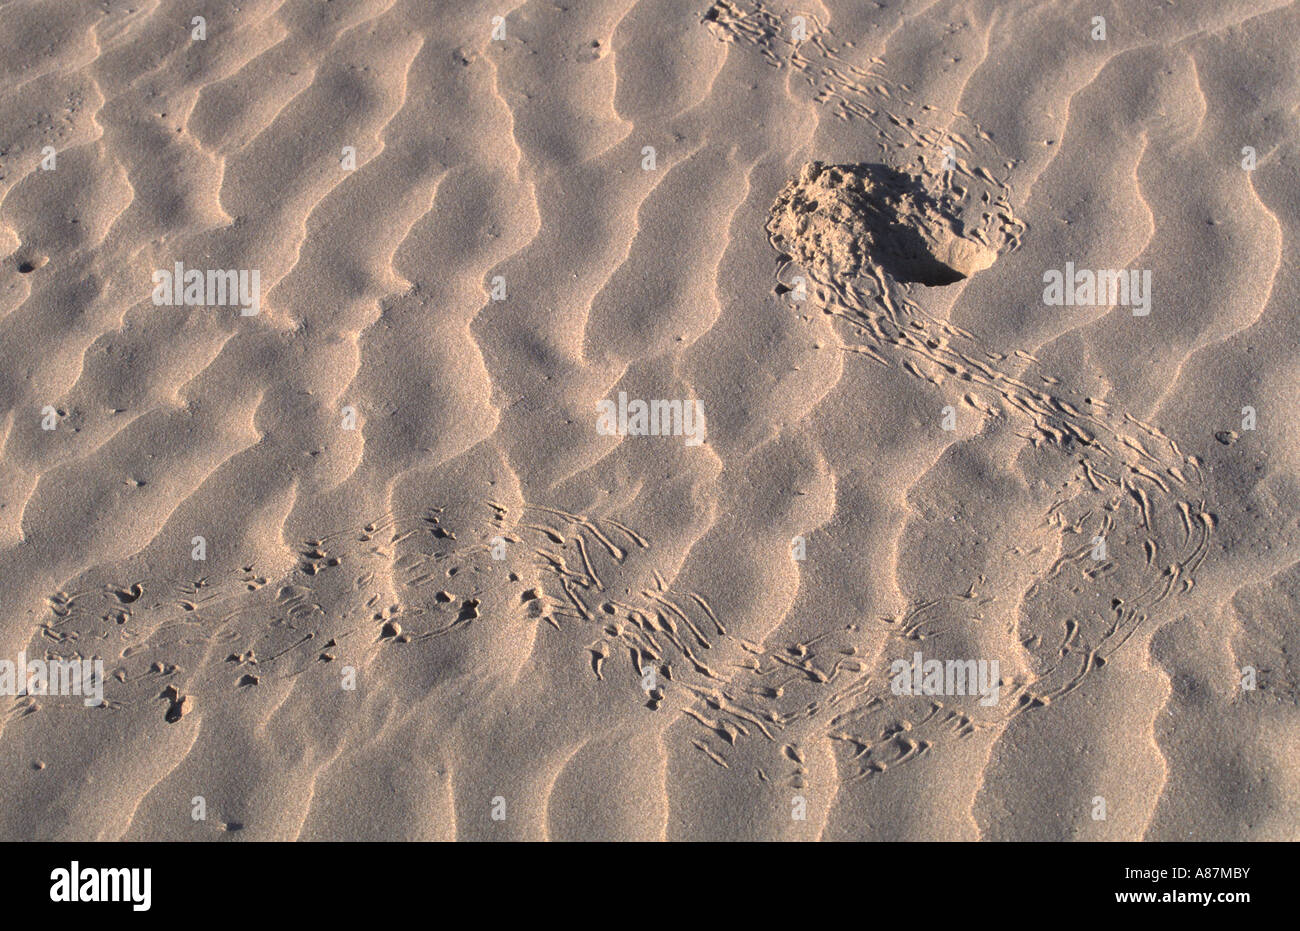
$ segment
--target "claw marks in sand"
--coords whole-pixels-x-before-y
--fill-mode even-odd
[[[777,294],[796,290],[787,273],[796,266],[808,277],[803,298],[838,322],[845,350],[900,369],[978,413],[986,429],[967,443],[1005,443],[1010,433],[1024,443],[1017,462],[1041,519],[1031,542],[992,530],[993,516],[962,514],[946,527],[919,514],[908,534],[929,534],[938,548],[957,546],[956,533],[998,546],[1035,573],[1013,608],[981,594],[982,573],[963,594],[937,595],[895,619],[889,656],[908,656],[919,642],[971,644],[970,626],[995,620],[1012,654],[996,714],[935,699],[928,708],[906,705],[880,688],[878,668],[836,694],[825,734],[844,748],[860,779],[922,756],[950,734],[960,738],[1066,696],[1106,663],[1168,598],[1189,591],[1209,550],[1216,520],[1207,505],[1200,461],[1155,427],[1097,398],[1076,392],[1023,349],[1003,353],[983,344],[976,335],[924,311],[914,287],[953,284],[989,267],[999,256],[1017,248],[1027,228],[1011,208],[1011,188],[994,174],[1012,168],[986,133],[962,114],[909,100],[910,88],[886,82],[869,69],[846,63],[821,23],[812,23],[798,42],[793,26],[758,2],[718,0],[703,19],[720,39],[756,48],[771,65],[801,73],[819,102],[872,127],[881,164],[809,164],[778,193],[766,224],[770,243],[779,255]],[[823,652],[842,639],[832,656],[851,657],[855,639],[846,628],[820,644]],[[913,507],[925,513],[944,509],[914,488]],[[814,698],[803,707],[812,718],[827,710]],[[848,659],[832,669],[856,669]],[[796,780],[805,770],[794,756]],[[820,724],[805,733],[822,736]]]
[[[910,86],[885,78],[883,60],[872,58],[860,65],[848,60],[831,32],[810,13],[784,19],[758,0],[717,0],[701,18],[718,39],[757,50],[771,66],[797,74],[802,80],[790,82],[791,93],[805,93],[811,101],[833,110],[837,118],[863,127],[862,138],[872,145],[878,166],[919,180],[926,190],[941,192],[950,213],[963,216],[961,237],[996,253],[1015,250],[1026,227],[1012,212],[1009,186],[1003,178],[1015,164],[999,151],[990,134],[963,113],[915,100]]]
[[[542,625],[571,640],[574,661],[584,654],[592,674],[610,687],[611,701],[640,691],[645,713],[674,712],[698,731],[688,743],[724,769],[742,743],[766,745],[773,761],[757,777],[801,786],[806,775],[801,747],[828,739],[843,750],[858,779],[875,776],[927,755],[941,741],[961,738],[1068,694],[1130,637],[1152,608],[1187,585],[1205,551],[1211,522],[1203,512],[1175,508],[1171,516],[1152,500],[1149,520],[1180,520],[1186,551],[1149,585],[1097,612],[1081,611],[1082,573],[1104,578],[1107,593],[1137,586],[1130,550],[1143,547],[1117,538],[1110,563],[1093,563],[1086,548],[1060,558],[1026,596],[1020,624],[1023,675],[1002,685],[1003,702],[991,710],[972,701],[897,696],[890,688],[889,660],[951,635],[957,611],[985,612],[990,602],[973,583],[965,594],[918,604],[901,617],[867,619],[824,631],[802,643],[758,644],[734,635],[703,593],[675,591],[644,556],[653,557],[653,543],[622,522],[529,505],[515,514],[491,502],[454,521],[435,508],[418,514],[392,514],[362,527],[301,541],[296,566],[274,582],[251,565],[222,577],[114,582],[83,575],[79,585],[52,595],[40,631],[49,652],[105,656],[107,709],[156,703],[160,722],[176,723],[220,689],[249,690],[307,675],[334,675],[341,659],[469,633],[489,624],[488,636],[515,636],[511,624]],[[1052,522],[1082,540],[1115,515],[1070,498],[1052,511]],[[21,698],[13,715],[38,711],[31,698]],[[1073,616],[1062,630],[1043,619]]]
[[[94,654],[105,659],[107,708],[159,701],[160,718],[172,724],[202,704],[203,693],[216,689],[246,689],[304,675],[351,656],[355,662],[369,650],[390,649],[456,635],[476,625],[545,622],[561,630],[567,618],[595,624],[601,611],[591,600],[605,588],[598,567],[602,556],[616,566],[647,542],[620,522],[572,515],[558,509],[525,507],[515,522],[506,507],[485,501],[474,511],[449,519],[438,507],[414,514],[389,514],[364,526],[300,541],[294,566],[277,577],[250,564],[234,572],[185,578],[116,580],[95,569],[49,598],[39,633],[50,656]],[[35,711],[34,701],[23,698],[19,713]]]

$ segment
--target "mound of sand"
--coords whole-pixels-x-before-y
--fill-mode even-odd
[[[773,205],[767,228],[773,244],[824,280],[867,275],[873,265],[900,281],[935,286],[953,284],[991,266],[998,256],[993,250],[962,235],[963,224],[944,197],[930,193],[918,179],[882,165],[858,164],[829,165],[816,161],[807,164],[781,191]]]

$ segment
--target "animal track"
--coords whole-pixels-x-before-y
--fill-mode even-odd
[[[1139,500],[1117,487],[1100,509],[1084,495],[1063,499],[1051,512],[1048,524],[1085,541],[1108,521],[1117,552],[1100,565],[1089,559],[1088,546],[1066,552],[1027,593],[1017,628],[1031,672],[1008,686],[997,710],[968,707],[960,700],[899,697],[889,691],[888,662],[923,642],[940,643],[952,628],[950,607],[978,610],[989,603],[973,582],[966,594],[913,605],[902,617],[867,619],[827,630],[805,643],[757,644],[732,635],[702,593],[675,591],[655,572],[647,585],[627,573],[629,551],[651,549],[652,543],[622,522],[530,506],[517,515],[488,502],[472,521],[448,527],[436,508],[420,514],[389,514],[360,528],[303,541],[299,561],[286,577],[269,582],[248,565],[223,577],[171,582],[147,580],[53,594],[41,632],[55,648],[120,654],[109,666],[108,708],[166,697],[165,719],[172,724],[222,690],[244,690],[328,667],[351,637],[393,650],[464,633],[474,624],[501,625],[503,610],[550,625],[587,653],[592,675],[608,683],[641,683],[652,669],[656,680],[642,702],[650,712],[661,712],[675,693],[680,711],[704,732],[692,745],[723,767],[730,751],[745,741],[764,741],[791,763],[807,740],[829,739],[845,749],[859,779],[874,776],[927,755],[941,741],[961,738],[1067,695],[1128,639],[1153,608],[1188,585],[1207,548],[1212,522],[1205,514],[1147,500],[1148,520],[1179,518],[1186,532],[1182,557],[1153,578],[1139,538],[1119,539],[1112,523],[1124,507],[1141,522]],[[1108,612],[1062,612],[1057,606],[1083,603],[1080,569],[1104,584]],[[802,785],[806,772],[800,763],[782,777],[760,768],[758,778]],[[492,559],[493,540],[506,542],[505,559]],[[887,648],[870,655],[866,644],[884,637]],[[1054,619],[1076,617],[1064,631]]]
[[[760,3],[719,1],[704,19],[721,39],[756,47],[773,66],[804,74],[818,102],[874,129],[882,165],[809,165],[777,195],[768,225],[769,242],[780,255],[777,293],[791,293],[787,271],[797,265],[811,279],[808,298],[840,325],[846,352],[859,353],[944,391],[960,384],[961,402],[995,427],[1010,425],[1027,446],[1030,470],[1052,493],[1040,495],[1040,546],[1010,552],[1028,563],[1053,548],[1062,554],[1025,590],[1004,631],[1018,642],[1024,670],[1012,679],[997,715],[950,707],[954,702],[894,697],[881,688],[881,669],[864,671],[826,703],[811,697],[803,711],[813,717],[852,694],[851,707],[832,716],[826,735],[846,747],[861,779],[922,756],[948,735],[966,736],[1057,700],[1073,691],[1127,641],[1166,599],[1189,590],[1208,551],[1216,520],[1206,505],[1201,462],[1158,429],[1093,397],[1078,397],[1027,351],[1006,354],[987,347],[972,333],[924,312],[909,285],[950,283],[988,266],[1000,254],[1017,249],[1027,227],[1013,215],[1010,186],[981,165],[1011,167],[985,131],[962,115],[908,100],[909,90],[843,60],[820,27],[803,43],[792,42],[790,26]],[[953,615],[994,603],[977,592],[982,574],[963,595],[938,597],[914,604],[902,618],[889,619],[897,642],[881,656],[906,656],[905,642],[971,642]],[[955,515],[959,526],[938,530],[952,547],[958,535],[994,538],[978,524]],[[809,679],[829,681],[847,667],[837,659],[831,670],[801,667]],[[852,656],[855,646],[848,642],[827,656]],[[1098,536],[1109,544],[1105,556],[1094,560]],[[791,682],[768,691],[769,697],[784,698]]]

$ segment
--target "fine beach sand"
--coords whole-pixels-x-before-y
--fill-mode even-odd
[[[837,840],[1300,840],[1300,370],[1300,133],[1300,3],[1252,0],[1158,2],[757,0],[0,0],[0,662],[101,659],[103,705],[0,677],[0,838],[7,840],[704,839]],[[1133,272],[1146,295],[1045,302],[1046,279],[1068,269]],[[256,307],[158,283],[178,266],[255,283]],[[983,691],[922,684],[926,661],[990,673]],[[637,407],[675,402],[681,429],[636,436]]]

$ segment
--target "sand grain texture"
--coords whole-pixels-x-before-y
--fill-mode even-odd
[[[581,0],[500,5],[434,0],[248,0],[242,3],[0,1],[0,604],[0,658],[102,658],[105,706],[57,695],[0,695],[0,836],[7,840],[541,839],[1244,839],[1300,839],[1299,447],[1288,417],[1300,405],[1297,153],[1300,4],[1262,0],[1186,0],[1177,4],[819,1],[804,10],[750,0]],[[1151,272],[1150,314],[1111,301],[1045,306],[1043,273],[1069,264]],[[620,398],[700,403],[700,437],[612,435],[597,428],[597,403]],[[260,307],[155,303],[155,271],[258,270]],[[925,658],[998,662],[999,696],[897,693],[890,665]]]

